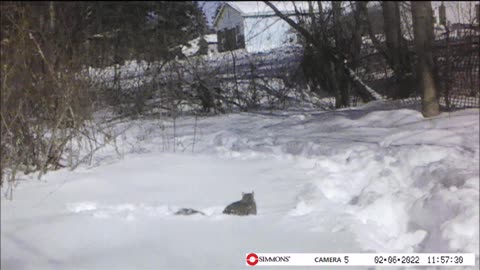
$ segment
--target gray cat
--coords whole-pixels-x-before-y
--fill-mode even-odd
[[[241,215],[239,216],[250,215],[255,215],[257,214],[256,205],[254,198],[254,193],[252,190],[252,193],[242,193],[242,199],[227,206],[223,212],[224,214]]]

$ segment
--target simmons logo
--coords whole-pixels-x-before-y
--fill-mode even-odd
[[[246,261],[248,265],[253,266],[257,264],[258,263],[258,259],[259,259],[257,255],[255,253],[251,253],[246,256]]]
[[[255,266],[258,262],[265,263],[270,263],[287,262],[287,264],[290,260],[291,256],[258,256],[258,255],[254,253],[249,253],[251,254],[247,254],[246,259],[247,264],[251,266]]]

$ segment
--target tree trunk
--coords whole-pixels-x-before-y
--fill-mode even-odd
[[[394,94],[395,97],[404,98],[409,96],[409,90],[404,83],[408,80],[407,75],[411,73],[410,64],[408,58],[408,48],[405,40],[402,35],[401,27],[399,3],[392,1],[382,1],[382,8],[384,19],[384,27],[387,52],[390,64],[395,74],[397,84],[397,88]]]
[[[335,66],[334,71],[336,83],[336,108],[346,107],[350,107],[350,89],[351,85],[347,75],[344,70],[344,63],[345,59],[341,59],[337,62],[333,62]],[[335,46],[339,51],[344,52],[348,51],[346,48],[348,47],[346,39],[344,37],[344,32],[341,18],[342,14],[341,5],[343,1],[332,1],[333,21],[334,32]]]
[[[398,2],[386,1],[382,1],[382,8],[384,20],[384,24],[385,38],[389,56],[390,56],[394,70],[397,71],[400,66],[400,41],[401,37],[399,9]]]
[[[417,65],[417,78],[420,90],[422,93],[422,112],[425,117],[430,117],[438,115],[440,111],[439,108],[438,96],[434,78],[434,73],[435,71],[433,57],[433,43],[434,39],[433,30],[433,14],[430,1],[411,1],[411,7],[414,32],[415,46],[418,58]]]
[[[54,1],[50,1],[49,4],[49,30],[52,34],[55,30],[55,24],[56,18],[55,7],[55,3]]]
[[[355,4],[354,19],[355,17],[355,27],[353,35],[353,41],[351,45],[352,64],[351,68],[355,70],[358,66],[361,52],[362,40],[362,35],[364,31],[367,26],[366,22],[367,22],[364,12],[361,12],[366,8],[367,2],[360,1],[356,1]]]

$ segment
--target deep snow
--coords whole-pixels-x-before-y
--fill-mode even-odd
[[[62,170],[47,174],[42,181],[31,180],[29,175],[16,189],[12,201],[1,198],[1,269],[244,269],[246,252],[274,253],[397,252],[456,252],[476,254],[476,266],[469,269],[479,269],[479,109],[472,109],[443,114],[432,119],[424,119],[418,111],[385,102],[373,102],[362,107],[333,111],[299,111],[230,114],[206,118],[181,117],[177,119],[174,138],[171,122],[164,120],[140,120],[117,125],[119,130],[131,125],[126,135],[118,137],[121,159],[112,147],[97,153],[91,166],[83,166],[73,172]],[[224,207],[254,189],[258,215],[245,217],[228,216],[221,214]],[[174,212],[182,207],[190,207],[203,211],[207,216],[174,216]]]

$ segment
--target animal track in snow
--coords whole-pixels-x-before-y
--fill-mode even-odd
[[[139,204],[128,203],[112,204],[105,204],[89,201],[85,201],[83,202],[71,203],[66,206],[68,212],[76,214],[90,215],[96,218],[104,219],[111,218],[122,218],[131,221],[136,219],[136,217],[162,217],[175,216],[175,214],[181,207],[165,205],[148,205],[143,203]],[[203,209],[197,209],[205,213],[206,216],[211,216],[220,215],[224,207],[211,207]]]

